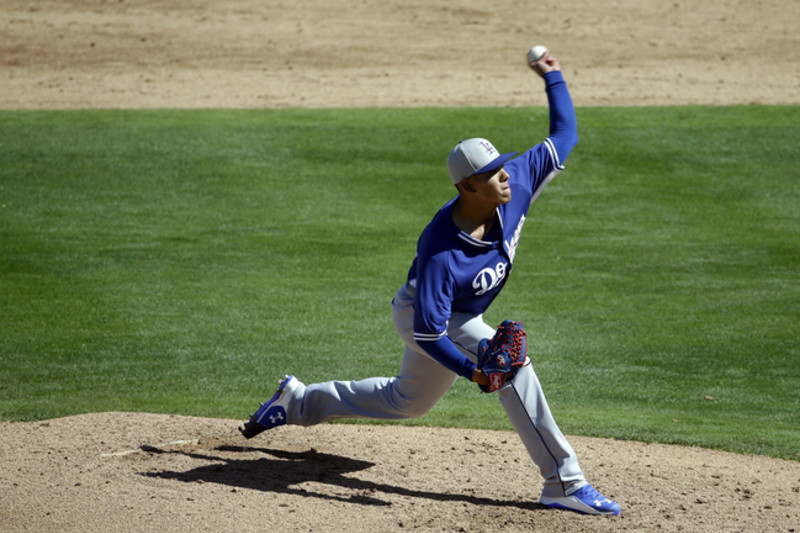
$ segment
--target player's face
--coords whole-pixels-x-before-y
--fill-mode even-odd
[[[511,190],[509,180],[509,175],[504,168],[502,168],[492,173],[487,173],[481,174],[468,178],[474,189],[476,197],[487,203],[497,206],[508,203],[511,199]]]

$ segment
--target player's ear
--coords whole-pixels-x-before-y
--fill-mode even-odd
[[[458,186],[460,191],[473,192],[475,192],[475,189],[470,179],[466,178],[459,182]]]

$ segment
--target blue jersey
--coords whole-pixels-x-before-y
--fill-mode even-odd
[[[479,315],[486,310],[505,284],[511,271],[519,239],[531,203],[547,182],[563,169],[551,141],[548,139],[505,165],[512,193],[512,201],[497,208],[499,224],[495,226],[494,238],[490,241],[479,240],[459,229],[453,221],[453,209],[456,198],[448,202],[436,215],[423,232],[418,242],[417,255],[409,272],[409,283],[416,288],[416,299],[414,329],[416,340],[435,341],[446,334],[448,320],[453,311]]]
[[[506,283],[512,268],[519,240],[530,206],[548,182],[563,169],[563,161],[577,141],[577,130],[571,100],[560,72],[550,72],[545,77],[550,104],[551,137],[505,164],[512,195],[511,200],[497,209],[499,224],[495,222],[488,240],[480,240],[459,229],[453,221],[453,210],[457,197],[451,200],[443,206],[424,230],[418,241],[417,254],[408,273],[408,283],[417,290],[414,308],[414,338],[421,347],[447,367],[465,377],[470,378],[475,365],[459,352],[446,337],[449,317],[455,312],[467,313],[477,316],[486,310]]]

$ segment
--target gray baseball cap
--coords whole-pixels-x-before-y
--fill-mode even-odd
[[[517,152],[500,154],[491,142],[483,138],[472,138],[458,143],[448,156],[448,168],[451,181],[455,184],[471,176],[499,169],[510,159],[515,156]]]

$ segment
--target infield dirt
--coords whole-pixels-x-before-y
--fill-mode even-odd
[[[626,106],[697,104],[798,104],[800,99],[800,5],[794,1],[713,0],[701,3],[623,0],[607,3],[576,0],[528,2],[329,0],[288,1],[197,0],[190,2],[147,0],[6,0],[0,4],[0,109],[445,106],[545,106],[540,80],[525,68],[525,53],[532,44],[546,44],[560,59],[577,106]],[[537,503],[542,483],[514,433],[398,426],[325,425],[312,428],[282,427],[246,442],[235,429],[239,421],[128,413],[97,413],[31,423],[0,423],[0,530],[7,531],[484,531],[800,531],[800,462],[682,447],[570,437],[591,482],[623,506],[619,517],[588,517],[541,508]],[[490,470],[487,449],[501,468]]]

